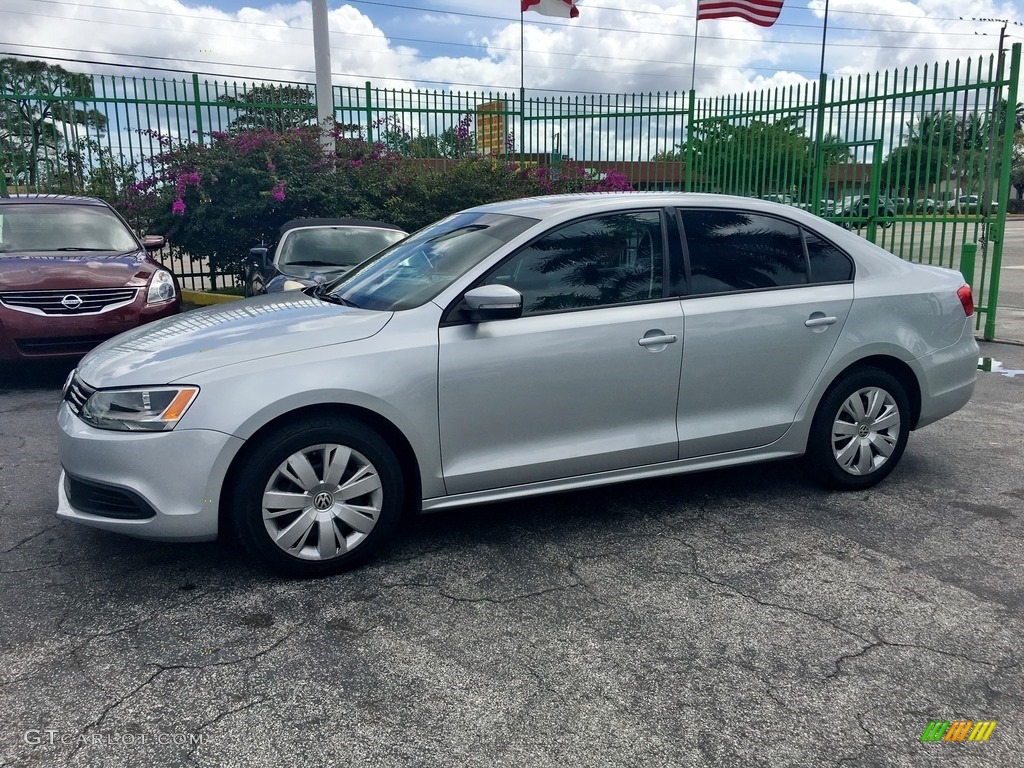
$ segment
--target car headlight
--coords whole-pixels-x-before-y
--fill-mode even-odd
[[[282,291],[301,290],[309,286],[305,283],[290,279],[288,279],[283,282],[282,287]]]
[[[200,391],[197,387],[153,387],[116,390],[102,390],[94,392],[81,409],[80,418],[88,424],[97,428],[121,431],[165,431],[173,429]]]
[[[173,299],[176,295],[176,291],[173,279],[171,273],[166,270],[160,269],[155,272],[150,279],[149,285],[147,291],[146,303],[150,304],[162,302]]]

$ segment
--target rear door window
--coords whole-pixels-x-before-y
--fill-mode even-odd
[[[690,295],[696,295],[755,290],[805,285],[809,282],[801,230],[797,225],[775,217],[735,210],[685,210],[680,210],[688,254],[690,277]]]

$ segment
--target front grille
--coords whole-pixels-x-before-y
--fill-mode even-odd
[[[112,337],[108,335],[99,335],[64,337],[39,337],[16,340],[16,344],[20,352],[26,356],[37,355],[83,355],[104,341]]]
[[[79,415],[85,403],[96,390],[83,382],[81,378],[75,373],[65,394],[64,399],[75,414]]]
[[[133,491],[78,478],[66,473],[65,480],[65,491],[72,507],[77,511],[109,518],[127,520],[152,518],[157,513],[143,498]]]
[[[0,293],[0,303],[8,308],[33,314],[48,315],[80,315],[97,314],[113,310],[131,303],[135,300],[139,288],[103,288],[101,289],[63,290],[50,290],[11,292]]]

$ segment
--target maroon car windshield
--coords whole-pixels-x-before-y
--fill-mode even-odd
[[[32,203],[0,205],[0,254],[48,251],[107,251],[126,252],[139,249],[138,242],[120,219],[105,207],[88,205]]]

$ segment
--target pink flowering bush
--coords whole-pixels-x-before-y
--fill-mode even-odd
[[[463,208],[504,199],[550,193],[631,189],[626,178],[615,170],[598,178],[570,161],[557,168],[518,165],[513,154],[504,159],[476,156],[471,117],[465,116],[438,137],[412,136],[393,119],[385,118],[373,126],[375,142],[367,141],[358,126],[337,126],[334,131],[335,155],[329,158],[320,150],[318,127],[291,128],[281,132],[261,130],[231,134],[214,131],[201,142],[183,142],[155,136],[162,151],[142,169],[146,172],[113,202],[139,231],[167,234],[172,244],[197,257],[207,257],[215,268],[240,271],[250,247],[273,240],[279,227],[289,219],[305,217],[356,217],[390,222],[411,231]]]

